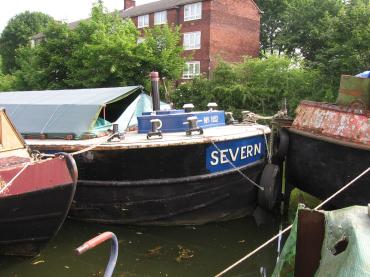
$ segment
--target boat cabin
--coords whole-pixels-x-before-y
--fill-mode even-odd
[[[28,151],[24,141],[22,137],[12,123],[6,113],[4,108],[0,108],[0,158],[5,157],[12,155],[16,156],[29,157]]]

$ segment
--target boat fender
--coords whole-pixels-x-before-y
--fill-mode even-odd
[[[260,186],[264,188],[264,190],[258,190],[258,203],[260,207],[269,211],[273,209],[277,202],[279,189],[279,185],[280,183],[278,179],[280,175],[279,172],[279,166],[274,164],[267,164],[264,169],[261,176],[260,182]]]
[[[274,159],[283,160],[286,155],[288,151],[289,141],[289,135],[287,129],[281,128],[278,131],[275,141],[274,145],[273,156]]]

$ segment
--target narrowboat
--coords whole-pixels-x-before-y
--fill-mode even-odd
[[[3,109],[0,109],[0,116],[0,231],[0,255],[34,256],[38,254],[41,248],[45,246],[47,242],[55,236],[66,218],[74,196],[77,180],[77,169],[73,158],[67,154],[62,154],[42,160],[38,155],[31,155],[21,135],[19,134]]]
[[[369,167],[370,157],[370,78],[342,75],[337,104],[332,104],[307,101],[302,101],[296,111],[296,116],[292,125],[288,130],[289,134],[289,144],[287,156],[287,180],[291,187],[296,187],[319,198],[324,199],[331,195],[362,172]],[[333,200],[331,206],[336,208],[340,208],[353,205],[367,205],[370,197],[370,175],[367,174],[345,193]]]
[[[269,127],[255,123],[245,124],[226,124],[225,112],[217,109],[214,103],[209,105],[209,110],[201,112],[193,111],[192,105],[187,105],[184,109],[174,110],[159,101],[157,73],[152,73],[152,102],[139,86],[131,87],[35,92],[13,92],[0,94],[0,103],[12,111],[11,116],[32,149],[50,153],[63,151],[73,153],[79,169],[79,178],[75,197],[69,214],[70,218],[102,223],[148,225],[175,225],[202,224],[215,221],[223,221],[237,218],[252,214],[256,206],[260,177],[266,163],[266,147],[268,138],[271,131]],[[29,125],[37,120],[37,124]]]

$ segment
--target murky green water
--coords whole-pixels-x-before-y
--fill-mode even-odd
[[[11,257],[0,257],[0,276],[29,276],[33,277],[46,276],[102,276],[108,259],[110,243],[108,243],[80,256],[75,256],[73,249],[97,234],[108,230],[115,232],[119,240],[120,251],[117,265],[114,276],[126,277],[141,276],[213,276],[258,246],[278,231],[279,219],[275,218],[270,219],[268,224],[257,226],[253,218],[246,218],[238,220],[201,226],[173,227],[153,227],[109,226],[84,223],[68,220],[56,238],[48,244],[38,257],[26,259]],[[266,267],[268,276],[272,273],[276,260],[277,243],[275,243],[242,264],[225,276],[260,276],[260,267]]]

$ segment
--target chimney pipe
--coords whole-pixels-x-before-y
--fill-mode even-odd
[[[152,95],[153,111],[159,111],[160,109],[160,105],[159,86],[159,76],[158,72],[151,72],[151,81],[152,91]]]
[[[136,5],[136,0],[124,0],[124,10],[126,10],[132,7],[135,7]]]

